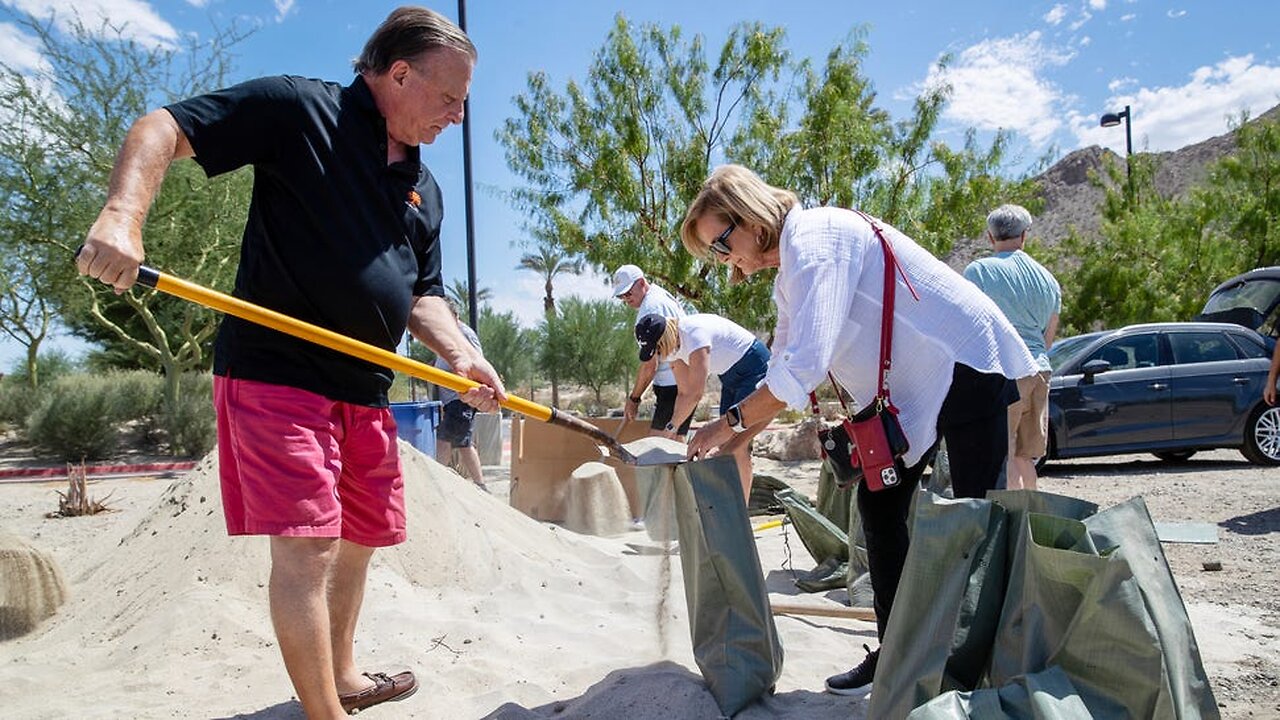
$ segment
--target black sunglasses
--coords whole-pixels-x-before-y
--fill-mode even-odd
[[[736,224],[731,221],[727,228],[718,236],[709,245],[711,251],[720,256],[725,257],[729,256],[731,252],[731,248],[727,245],[727,240],[736,228]]]

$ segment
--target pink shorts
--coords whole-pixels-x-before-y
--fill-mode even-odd
[[[214,390],[222,497],[228,534],[304,537],[339,537],[370,548],[401,543],[406,537],[403,483],[396,442],[396,428],[389,409],[367,407],[329,400],[323,396],[287,386],[214,376]]]

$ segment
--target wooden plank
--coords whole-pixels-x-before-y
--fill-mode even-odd
[[[830,617],[862,620],[874,622],[876,620],[874,610],[870,608],[790,603],[771,602],[772,614],[777,615],[789,615]]]

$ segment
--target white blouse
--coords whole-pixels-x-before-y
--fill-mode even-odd
[[[774,289],[778,317],[769,369],[764,383],[775,396],[797,410],[808,406],[808,394],[825,380],[828,369],[863,408],[876,395],[885,256],[871,227],[859,214],[842,208],[794,208],[787,214],[780,237],[780,265]],[[911,447],[904,460],[908,466],[916,463],[936,439],[936,420],[950,387],[954,364],[958,362],[984,373],[1001,373],[1014,380],[1037,372],[1035,360],[999,308],[974,285],[896,229],[876,219],[920,299],[916,300],[897,274],[895,318],[889,389]]]

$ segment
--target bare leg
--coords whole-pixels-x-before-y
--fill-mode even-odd
[[[330,639],[334,674],[337,691],[343,695],[372,686],[372,682],[361,675],[354,661],[354,636],[365,590],[368,566],[374,549],[341,539],[336,564],[328,586],[328,600],[330,619]]]
[[[436,451],[435,458],[440,464],[446,467],[451,467],[452,463],[452,455],[453,447],[447,440],[437,439],[436,444]]]
[[[1010,461],[1011,467],[1017,467],[1021,480],[1020,488],[1028,490],[1036,490],[1038,477],[1035,467],[1035,460],[1032,458],[1011,456]]]
[[[331,538],[283,537],[271,537],[272,565],[269,588],[271,618],[286,668],[303,709],[309,720],[344,718],[346,714],[339,703],[333,671],[327,591],[328,578],[339,556],[339,540]]]
[[[468,446],[458,449],[464,474],[475,483],[479,485],[484,485],[484,481],[482,467],[478,452],[474,446]]]

